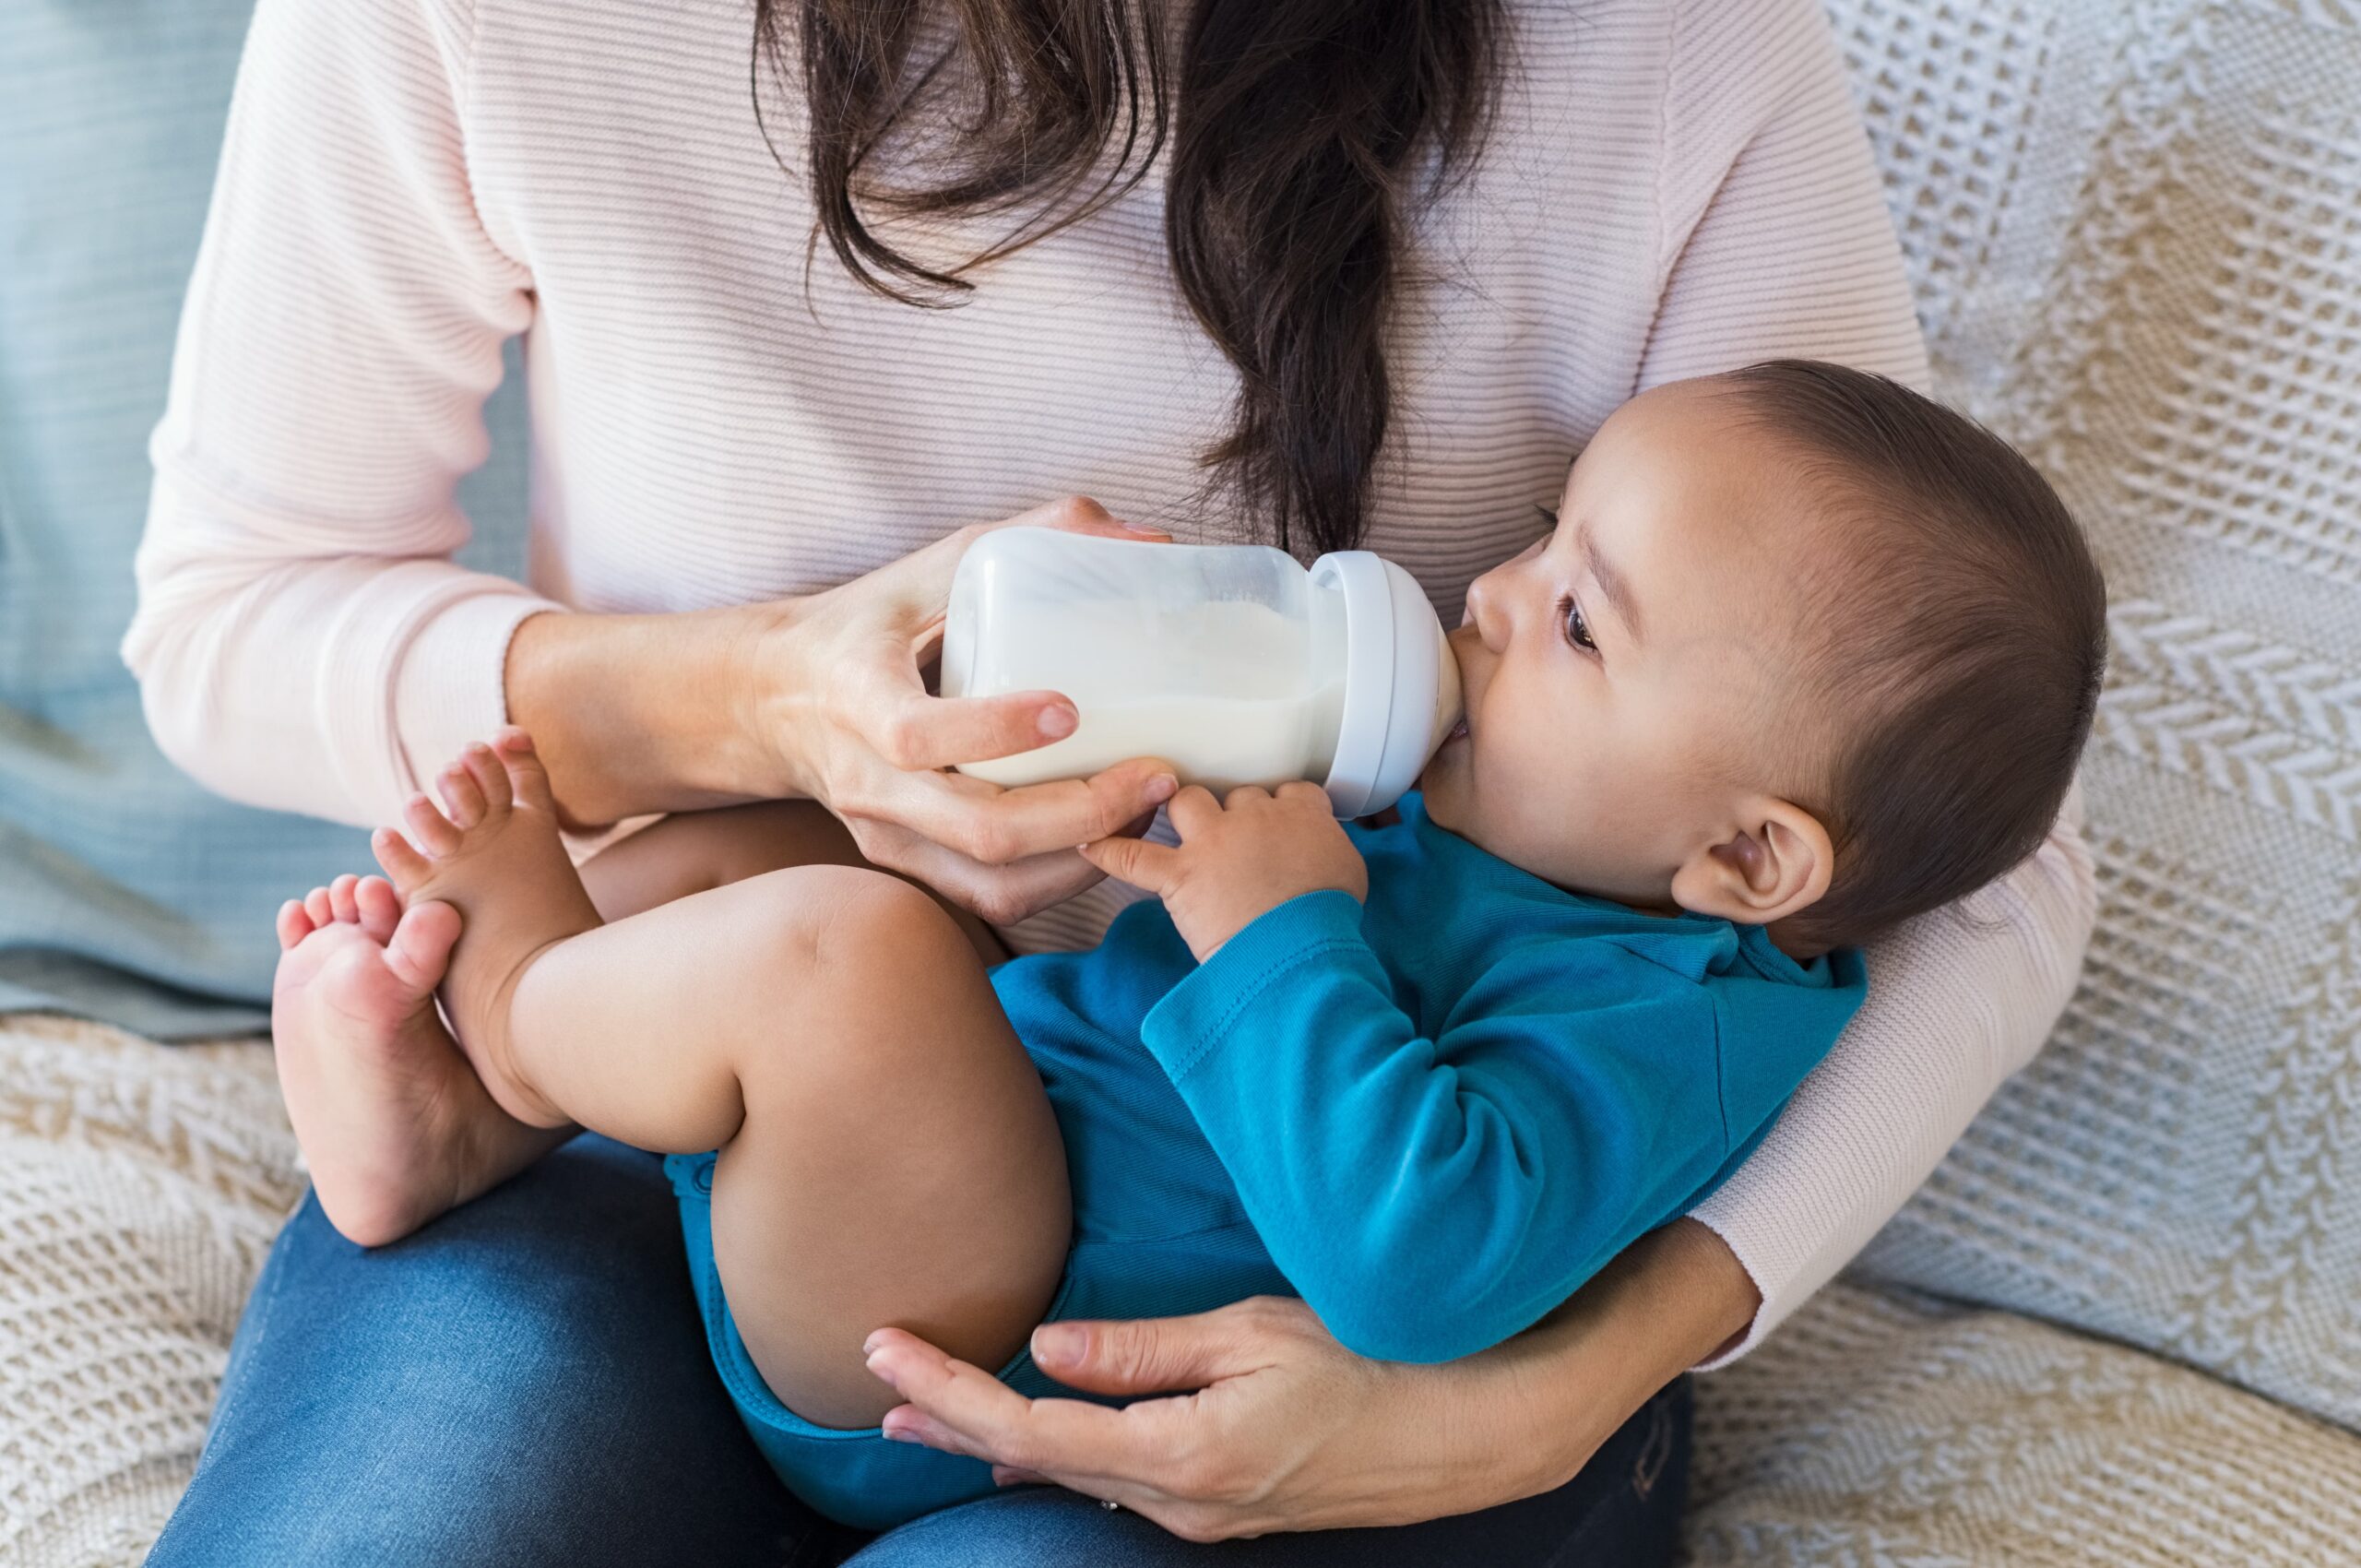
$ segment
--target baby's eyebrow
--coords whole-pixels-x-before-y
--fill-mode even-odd
[[[1599,551],[1589,530],[1585,527],[1579,535],[1584,562],[1589,574],[1597,584],[1635,644],[1643,639],[1641,614],[1627,580]]]

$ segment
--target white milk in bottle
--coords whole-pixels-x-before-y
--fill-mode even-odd
[[[955,576],[944,632],[940,689],[947,697],[1053,689],[1074,701],[1080,719],[1074,734],[1028,753],[960,766],[963,772],[1005,786],[1086,776],[1132,756],[1169,759],[1183,780],[1216,790],[1308,779],[1323,784],[1340,816],[1379,812],[1406,790],[1459,717],[1459,674],[1431,607],[1406,571],[1365,551],[1330,553],[1306,570],[1281,551],[1259,546],[1183,546],[1019,527],[986,533],[968,550]]]

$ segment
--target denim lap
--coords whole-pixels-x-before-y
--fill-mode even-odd
[[[1486,1511],[1392,1528],[1273,1535],[1211,1545],[1190,1544],[1129,1512],[1109,1513],[1094,1501],[1061,1491],[1030,1486],[929,1516],[885,1535],[852,1556],[842,1568],[1654,1568],[1672,1562],[1687,1490],[1691,1407],[1689,1380],[1683,1378],[1658,1395],[1605,1444],[1581,1476],[1557,1491]]]
[[[372,1253],[343,1241],[309,1200],[277,1242],[244,1316],[197,1475],[149,1560],[150,1567],[413,1563],[446,1568],[526,1564],[781,1563],[817,1543],[820,1523],[780,1487],[750,1443],[716,1380],[697,1322],[669,1184],[656,1158],[588,1135],[411,1238]]]
[[[585,1135],[516,1179],[402,1242],[370,1253],[343,1241],[308,1201],[279,1240],[245,1313],[197,1474],[148,1562],[157,1568],[379,1562],[586,1567],[680,1562],[717,1568],[891,1568],[1083,1564],[1123,1568],[1238,1562],[1280,1568],[1470,1562],[1557,1568],[1592,1562],[1642,1568],[1669,1561],[1688,1456],[1686,1385],[1676,1385],[1609,1443],[1585,1474],[1557,1492],[1481,1514],[1382,1532],[1339,1531],[1200,1547],[1067,1492],[1022,1488],[930,1516],[872,1542],[818,1518],[780,1486],[743,1430],[715,1372],[692,1292],[672,1192],[658,1158]]]

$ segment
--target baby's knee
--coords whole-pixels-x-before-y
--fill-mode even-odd
[[[966,950],[967,941],[948,914],[927,893],[907,881],[872,869],[843,866],[801,866],[760,876],[746,885],[749,893],[767,905],[763,919],[782,949],[778,973],[823,974],[840,983],[858,981],[868,974],[907,973],[930,968],[952,948]]]

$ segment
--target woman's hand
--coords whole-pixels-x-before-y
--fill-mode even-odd
[[[511,643],[504,677],[511,719],[534,732],[567,826],[596,827],[632,815],[800,796],[817,800],[844,820],[868,860],[921,880],[993,923],[1007,923],[1074,894],[1100,877],[1075,846],[1138,830],[1177,787],[1169,766],[1149,758],[1124,764],[1089,779],[1005,790],[942,768],[1022,752],[1070,734],[1078,719],[1071,701],[1051,691],[948,701],[927,694],[921,668],[938,645],[953,572],[980,527],[967,529],[841,587],[801,599],[667,615],[539,614],[523,622]],[[1133,540],[1166,536],[1124,528],[1095,503],[1075,497],[1036,508],[993,527],[1027,524]]]
[[[946,700],[928,694],[920,671],[939,645],[954,571],[971,542],[991,529],[1026,524],[1133,540],[1168,536],[1126,528],[1088,499],[1068,498],[988,527],[970,527],[840,588],[784,604],[753,643],[745,727],[771,740],[786,793],[817,799],[844,821],[870,861],[919,879],[992,923],[1004,924],[1074,895],[1100,876],[1075,847],[1140,828],[1178,786],[1169,766],[1150,758],[1125,763],[1091,778],[1005,789],[943,769],[1033,749],[1071,734],[1079,719],[1070,700],[1048,691]]]
[[[870,1338],[869,1367],[909,1402],[884,1417],[886,1435],[991,1461],[1001,1482],[1051,1482],[1132,1508],[1189,1540],[1211,1540],[1280,1531],[1398,1525],[1497,1505],[1561,1486],[1657,1389],[1745,1330],[1759,1301],[1750,1278],[1719,1236],[1686,1218],[1639,1241],[1536,1329],[1481,1355],[1434,1367],[1367,1360],[1341,1348],[1300,1301],[1263,1297],[1192,1317],[1120,1323],[1057,1323],[1036,1331],[1032,1355],[1044,1372],[1078,1390],[1133,1396],[1196,1389],[1114,1409],[1074,1399],[1029,1399],[900,1330],[882,1329]]]

